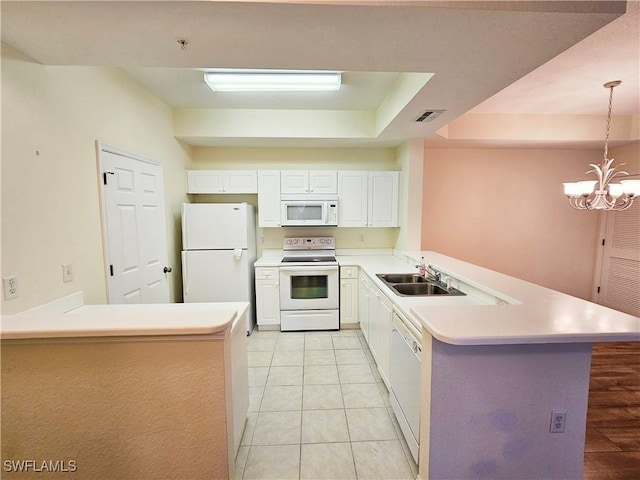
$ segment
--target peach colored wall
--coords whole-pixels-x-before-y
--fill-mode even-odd
[[[223,340],[169,340],[149,337],[139,341],[128,339],[117,341],[91,339],[63,341],[2,342],[2,461],[36,460],[39,464],[43,461],[75,461],[78,472],[68,474],[71,478],[94,479],[147,479],[170,478],[199,479],[228,478],[225,371]],[[5,474],[7,478],[61,478],[67,475],[32,472],[28,474]]]
[[[423,200],[422,249],[435,251],[550,288],[585,299],[590,299],[598,243],[599,213],[572,210],[562,192],[561,182],[583,179],[590,163],[600,162],[600,150],[518,149],[437,149],[426,147],[425,153]]]
[[[635,143],[620,147],[610,148],[609,158],[614,158],[614,165],[619,165],[623,163],[626,164],[620,168],[632,175],[640,175],[640,142]]]

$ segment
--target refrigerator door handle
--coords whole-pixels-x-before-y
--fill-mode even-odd
[[[188,263],[186,257],[187,256],[183,254],[182,277],[183,275],[183,293],[184,293],[183,297],[185,297],[189,295],[188,273],[188,269],[187,267]],[[185,300],[185,298],[183,298],[183,303]]]

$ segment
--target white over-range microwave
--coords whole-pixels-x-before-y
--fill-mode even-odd
[[[288,197],[283,195],[281,198],[281,226],[337,226],[338,222],[338,205],[337,196],[331,197],[324,197],[316,199],[308,198],[302,198],[299,196],[294,196]]]

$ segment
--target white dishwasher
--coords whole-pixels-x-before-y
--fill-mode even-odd
[[[420,332],[413,325],[408,325],[394,312],[392,319],[390,381],[391,388],[390,397],[390,402],[415,462],[418,463],[418,456],[420,431],[421,375],[421,360],[422,352]]]

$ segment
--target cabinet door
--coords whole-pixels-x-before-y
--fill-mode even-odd
[[[382,171],[378,172],[369,172],[368,185],[368,226],[373,227],[394,227],[398,226],[398,198],[399,172],[391,171]]]
[[[368,307],[369,325],[369,347],[377,365],[380,361],[379,347],[380,349],[380,329],[378,315],[380,294],[377,287],[370,283],[370,290]]]
[[[358,324],[358,283],[357,279],[341,279],[340,286],[340,325],[342,326],[348,324]]]
[[[309,193],[320,194],[337,194],[337,171],[309,171]]]
[[[369,323],[369,302],[370,294],[369,281],[367,277],[361,274],[359,285],[359,292],[358,301],[359,305],[358,314],[361,329],[363,336],[370,346]]]
[[[338,227],[367,227],[368,183],[368,171],[338,171],[338,217]]]
[[[258,172],[258,223],[259,227],[280,227],[280,190],[281,180],[280,171],[272,171],[262,170]]]
[[[224,188],[222,171],[210,170],[186,170],[187,193],[204,194],[219,193],[223,193]]]
[[[296,193],[309,193],[309,172],[305,170],[283,170],[281,173],[281,193],[285,194]]]
[[[383,380],[387,387],[390,388],[389,379],[391,338],[392,326],[393,308],[392,304],[384,294],[380,293],[376,319],[378,324],[378,357],[377,361],[378,369]]]
[[[223,171],[223,193],[257,193],[257,174],[255,170],[240,170],[238,171]]]
[[[279,280],[277,268],[256,268],[256,307],[257,323],[259,326],[268,325],[280,325]]]
[[[230,194],[249,193],[257,193],[257,175],[255,170],[188,170],[186,173],[187,185],[187,193],[204,194],[226,193]]]

